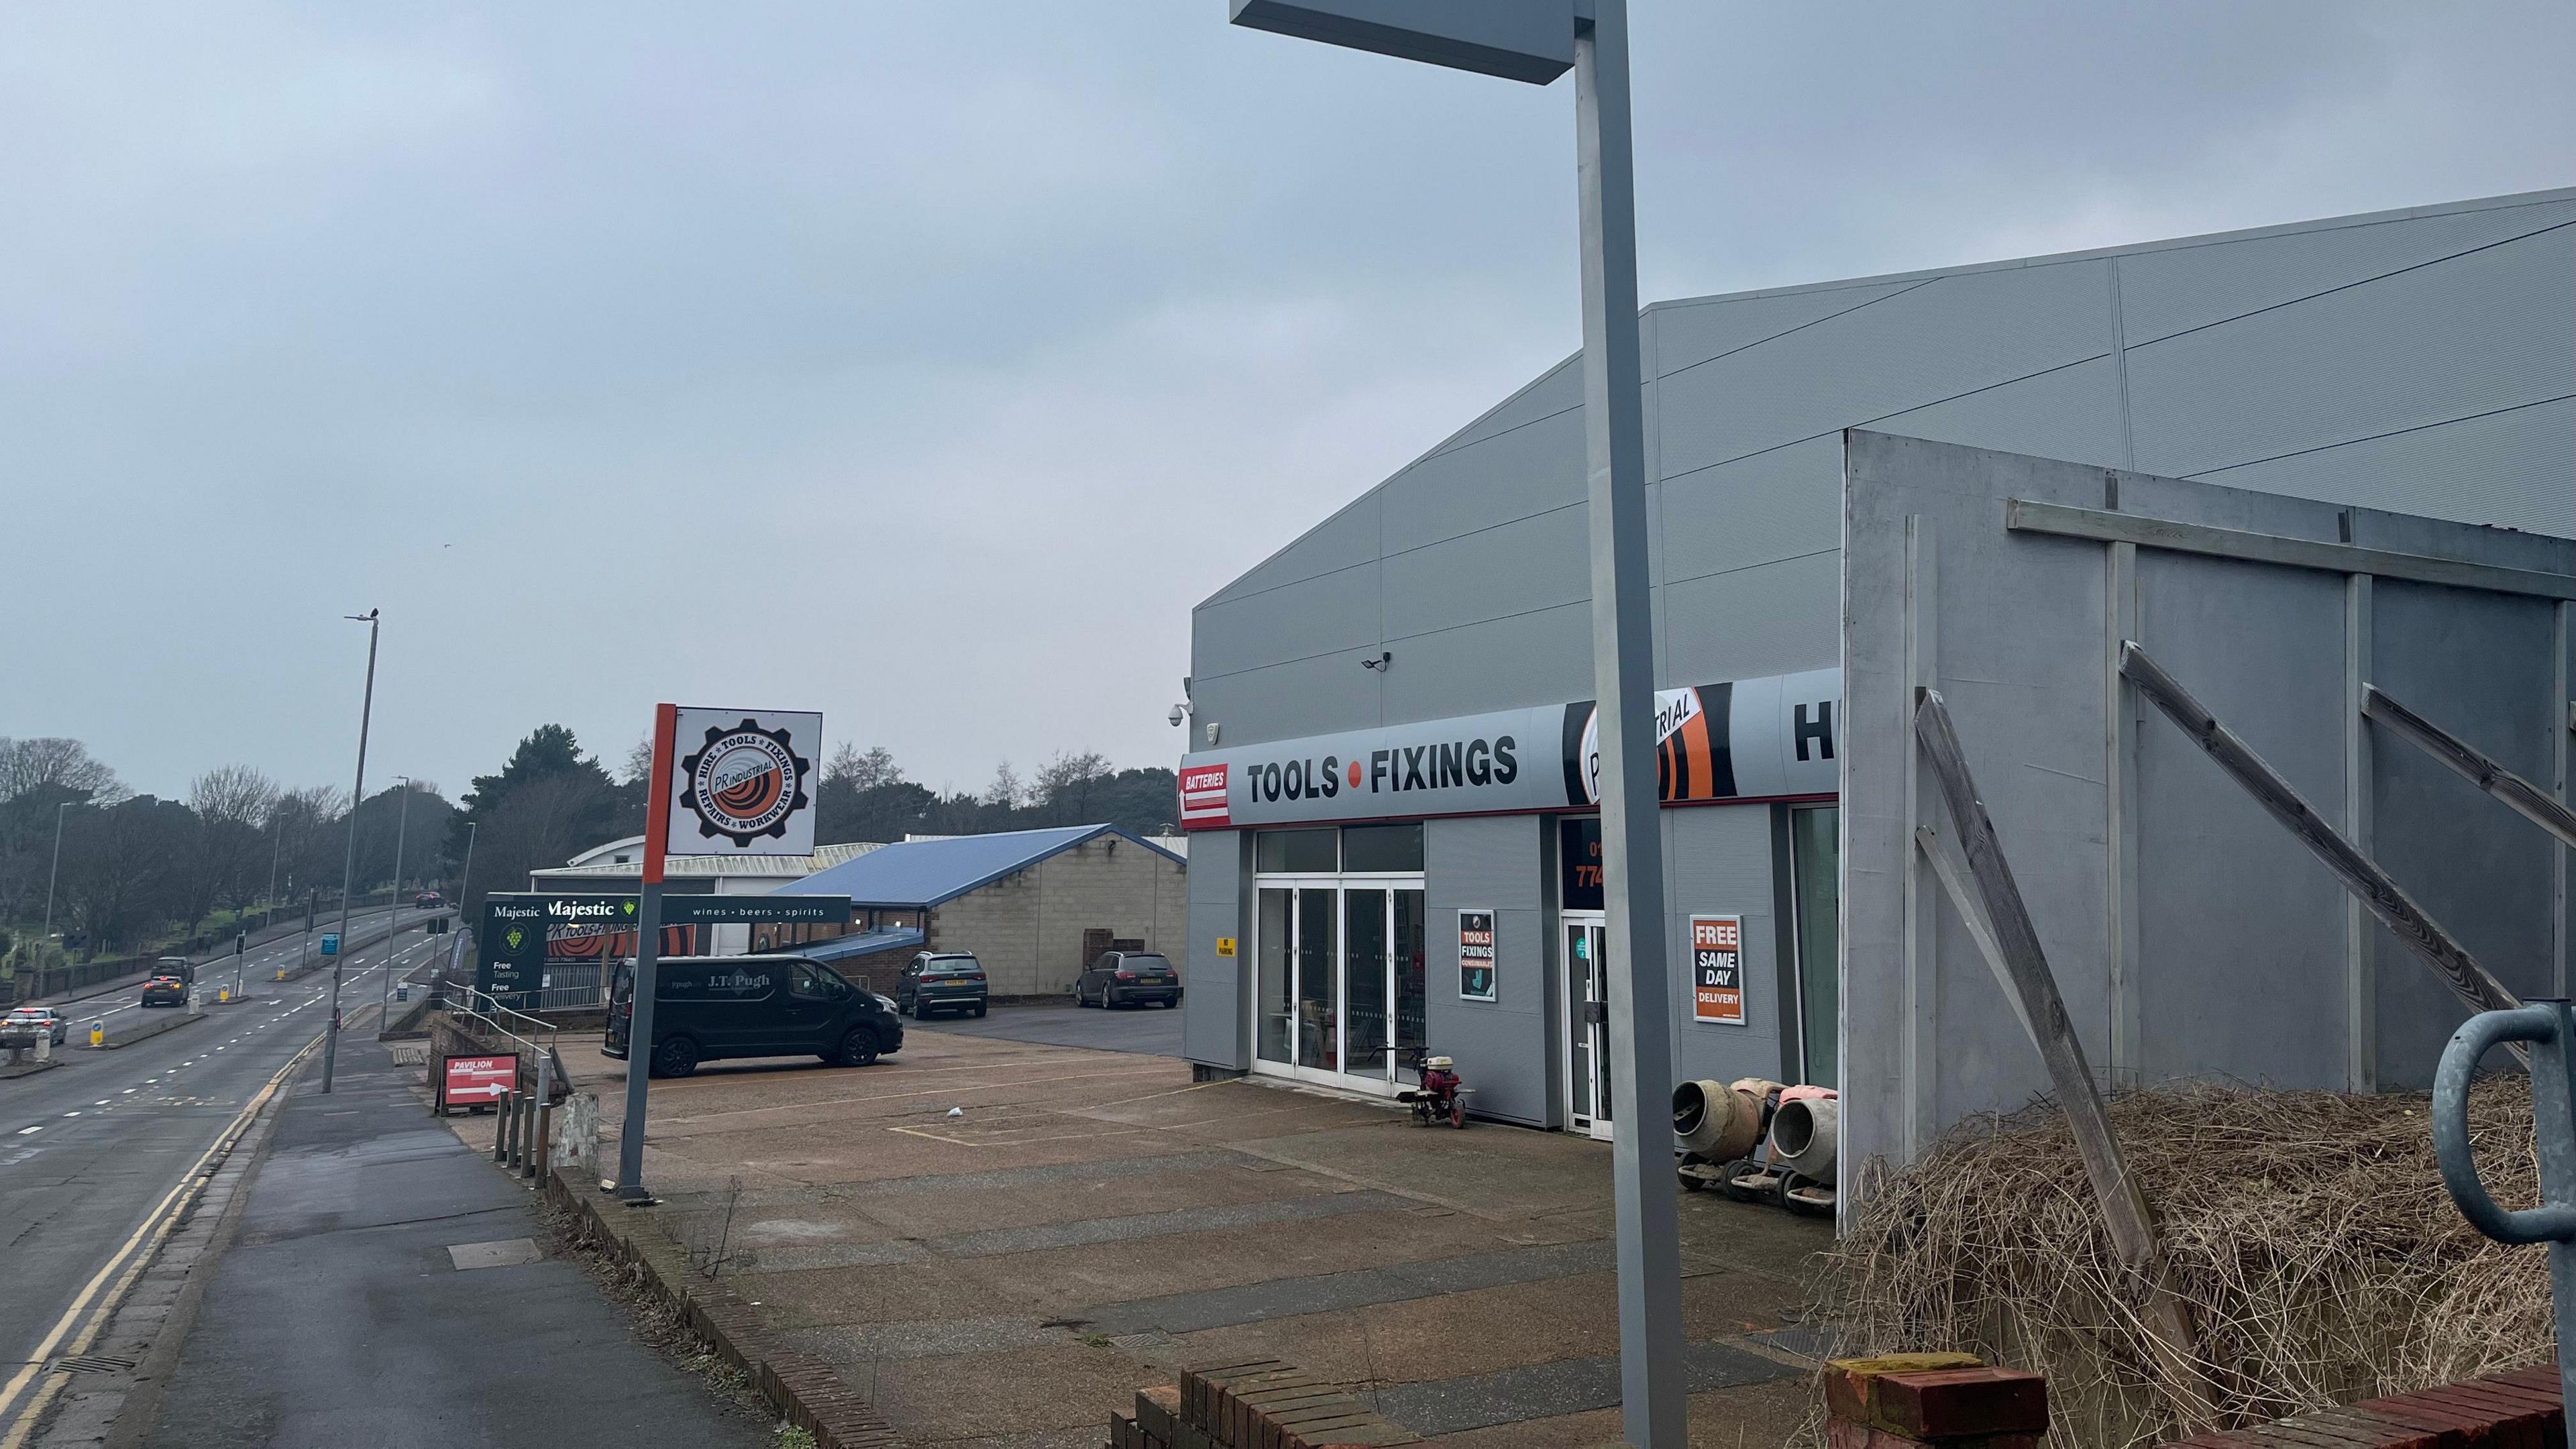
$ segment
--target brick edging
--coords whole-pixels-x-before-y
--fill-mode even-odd
[[[819,1449],[876,1449],[901,1443],[896,1431],[821,1358],[783,1346],[743,1297],[719,1283],[697,1281],[680,1248],[647,1225],[618,1215],[632,1210],[607,1206],[595,1191],[560,1168],[547,1177],[547,1198],[583,1216],[621,1262],[638,1267],[655,1297],[670,1306],[789,1423],[813,1434]]]

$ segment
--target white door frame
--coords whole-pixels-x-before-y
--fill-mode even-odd
[[[1577,930],[1603,933],[1592,939],[1606,943],[1606,912],[1596,911],[1561,911],[1557,925],[1565,1033],[1560,1043],[1568,1130],[1606,1141],[1613,1135],[1611,1119],[1592,1110],[1597,1088],[1603,1077],[1601,1063],[1607,1050],[1607,1024],[1586,1023],[1582,1009],[1590,994],[1589,980],[1603,979],[1597,950],[1591,956],[1585,984],[1577,985],[1578,960],[1572,944]],[[1577,1032],[1586,1033],[1587,1050],[1582,1057],[1591,1067],[1589,1082],[1577,1077],[1575,1044]]]
[[[1425,878],[1419,873],[1359,874],[1281,874],[1256,875],[1250,920],[1250,989],[1245,992],[1251,1022],[1252,1072],[1391,1097],[1399,1087],[1392,1070],[1385,1076],[1353,1075],[1340,1069],[1347,1060],[1348,979],[1347,972],[1349,890],[1376,890],[1384,893],[1385,1003],[1391,1019],[1396,1001],[1395,901],[1398,891],[1426,892]],[[1287,1064],[1260,1056],[1262,915],[1259,895],[1264,890],[1332,892],[1335,941],[1331,956],[1336,1014],[1344,1025],[1334,1033],[1334,1061],[1327,1066],[1307,1066],[1297,1063],[1297,1036],[1292,1023]],[[1292,1005],[1300,1000],[1302,912],[1293,896],[1287,914],[1288,941],[1283,952],[1288,998]]]

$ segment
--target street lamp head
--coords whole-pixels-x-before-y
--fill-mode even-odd
[[[1438,0],[1230,0],[1230,22],[1236,25],[1540,85],[1549,84],[1574,66],[1577,26],[1592,15],[1592,5],[1574,0],[1479,0],[1467,5]]]
[[[368,612],[362,615],[343,616],[349,621],[374,623],[379,619],[380,609],[371,608]]]

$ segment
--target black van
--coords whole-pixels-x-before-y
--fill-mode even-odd
[[[855,986],[823,964],[792,955],[669,958],[659,961],[649,1072],[654,1077],[687,1077],[702,1061],[720,1058],[812,1054],[838,1066],[863,1066],[902,1047],[904,1028],[891,1000]],[[620,963],[612,976],[603,1055],[626,1060],[632,1011],[633,963]]]

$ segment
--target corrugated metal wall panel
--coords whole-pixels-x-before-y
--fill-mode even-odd
[[[1777,926],[1773,908],[1770,806],[1696,806],[1664,811],[1668,902],[1667,945],[1676,1079],[1772,1077],[1781,1070],[1780,1034],[1791,1005],[1778,999]],[[1693,914],[1736,914],[1743,917],[1744,1025],[1702,1024],[1694,1020],[1688,918]]]
[[[1444,451],[1507,432],[1549,415],[1581,407],[1582,381],[1579,354],[1558,363],[1519,392],[1442,443],[1434,452]]]
[[[1240,598],[1291,583],[1321,576],[1376,559],[1380,545],[1380,493],[1372,489],[1212,596],[1208,604]]]
[[[1381,489],[1382,545],[1390,553],[1445,540],[1511,520],[1584,502],[1586,485],[1584,426],[1580,410],[1559,413],[1500,435],[1435,454],[1394,475]]]
[[[1478,1112],[1535,1125],[1548,1125],[1548,1073],[1556,1059],[1548,1040],[1546,960],[1540,893],[1543,876],[1540,844],[1544,820],[1525,816],[1434,820],[1425,825],[1429,957],[1427,969],[1427,1033],[1429,1050],[1454,1056]],[[1497,1000],[1490,1003],[1459,999],[1458,914],[1463,909],[1495,911]]]
[[[1392,724],[1529,705],[1589,698],[1593,691],[1589,600],[1389,643],[1395,658],[1383,679],[1383,722]]]
[[[1874,430],[1982,447],[2006,448],[2039,456],[2118,467],[2123,461],[2118,363],[2106,356],[1869,423]]]
[[[1221,744],[1232,745],[1295,737],[1379,722],[1380,675],[1361,667],[1360,660],[1377,656],[1377,647],[1332,653],[1273,666],[1194,680],[1192,726],[1221,725]],[[1203,727],[1192,737],[1191,748],[1206,748]]]
[[[1662,304],[1650,310],[1660,329],[1651,376],[1660,376],[1819,322],[1923,283],[1919,281],[1824,287],[1766,296]]]
[[[1239,945],[1245,935],[1242,906],[1243,856],[1247,836],[1240,832],[1206,832],[1192,837],[1191,866],[1187,873],[1188,909],[1187,946],[1182,1007],[1183,1055],[1190,1060],[1238,1070],[1248,1068],[1243,968],[1251,958]],[[1233,957],[1218,956],[1215,943],[1222,937],[1236,938],[1239,952]]]
[[[1658,683],[1675,687],[1831,666],[1839,656],[1838,607],[1840,562],[1838,551],[1730,571],[1671,585],[1663,589],[1665,678]]]
[[[1194,645],[1195,673],[1214,677],[1376,643],[1380,633],[1379,566],[1374,559],[1357,566],[1199,608],[1195,615]]]
[[[2262,237],[2146,250],[2122,256],[2123,333],[2131,346],[2284,303],[2576,219],[2576,203],[2555,202],[2394,219]]]
[[[1571,506],[1501,524],[1432,545],[1389,555],[1382,564],[1385,634],[1388,639],[1401,639],[1589,599],[1588,514],[1583,507]]]
[[[1657,383],[1663,414],[1663,474],[1667,477],[2108,353],[2110,335],[2107,263],[2093,260],[1947,277],[1778,339],[1663,378]]]
[[[1668,583],[1839,547],[1841,528],[1842,442],[1837,434],[1777,449],[1659,484],[1662,581]]]
[[[2561,400],[2236,467],[2206,470],[2198,476],[2209,482],[2381,509],[2408,510],[2462,522],[2488,524],[2563,537],[2576,536],[2576,400]],[[2567,481],[2555,489],[2534,484],[2552,477]]]
[[[2129,350],[2127,366],[2139,469],[2177,477],[2576,393],[2576,227],[2535,236]]]

